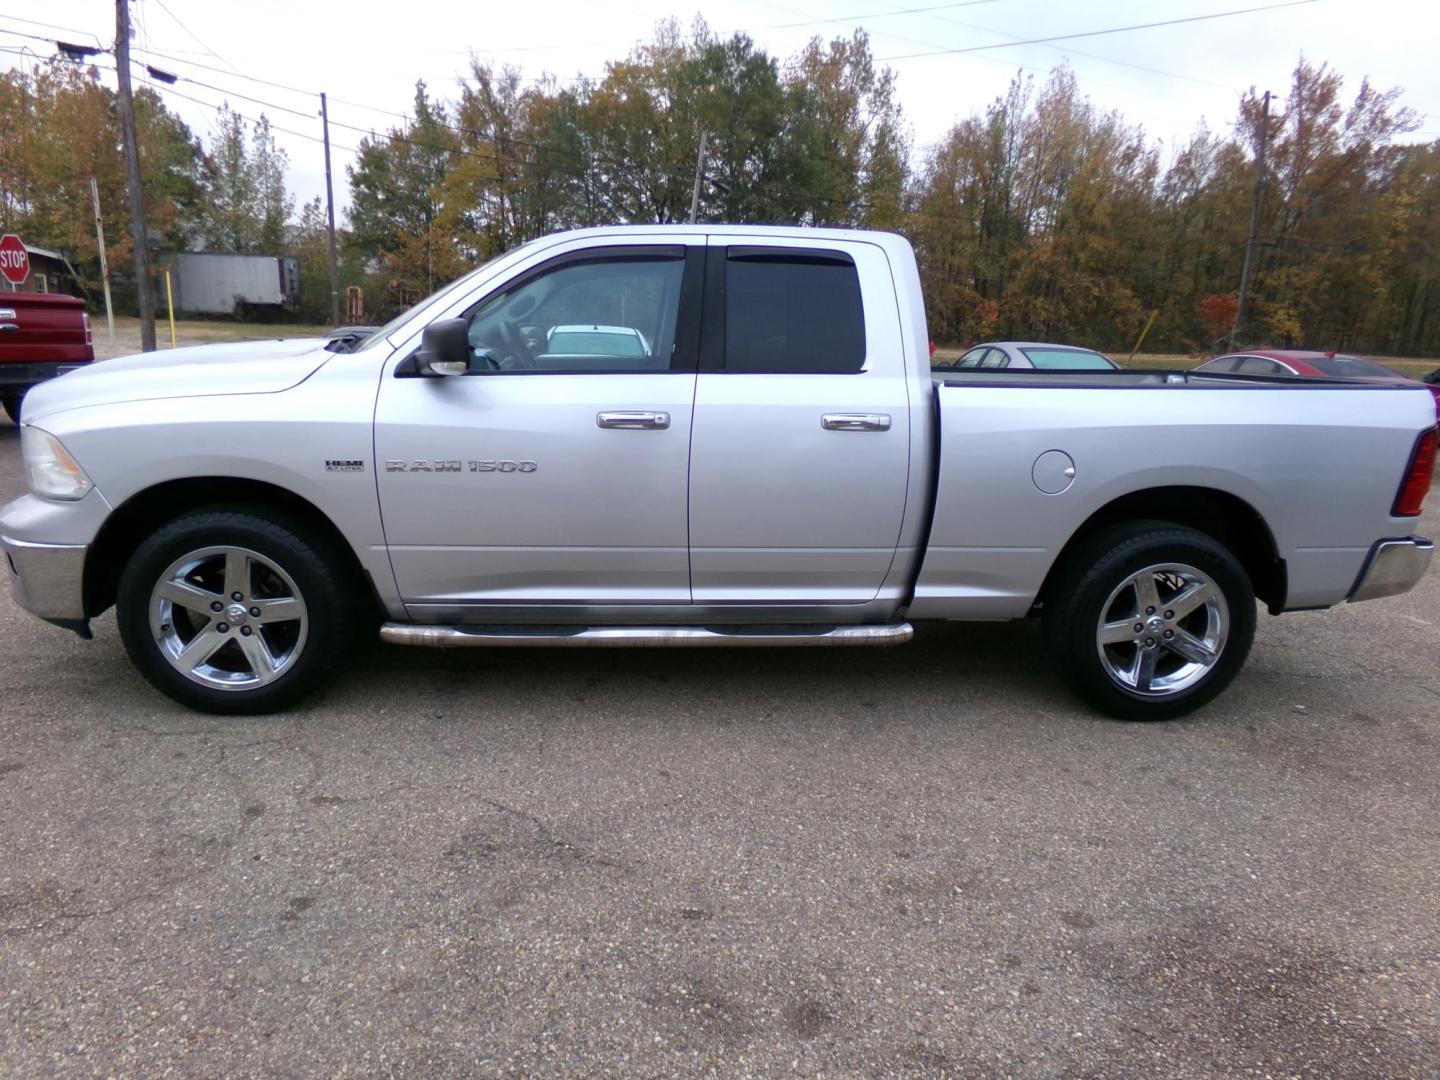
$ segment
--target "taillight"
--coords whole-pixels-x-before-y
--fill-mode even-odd
[[[1436,408],[1436,417],[1437,427],[1440,427],[1440,385],[1428,386],[1435,398]]]
[[[91,321],[88,312],[82,312],[82,316],[83,322],[86,346],[89,347],[93,345],[93,334]]]
[[[1395,517],[1415,517],[1421,514],[1425,498],[1430,488],[1436,461],[1437,443],[1437,428],[1431,428],[1419,436],[1411,456],[1406,474],[1395,500],[1391,514]]]

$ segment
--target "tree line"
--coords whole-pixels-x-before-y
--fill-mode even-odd
[[[1266,151],[1252,290],[1240,336],[1243,341],[1406,355],[1440,355],[1440,144],[1406,141],[1420,123],[1395,90],[1346,86],[1339,72],[1301,57],[1285,92],[1267,113],[1252,89],[1225,133],[1201,126],[1182,146],[1161,146],[1118,113],[1098,110],[1063,65],[1041,81],[1017,76],[1003,96],[960,120],[934,146],[916,147],[896,95],[895,73],[876,64],[866,34],[810,42],[794,56],[777,58],[743,35],[719,37],[698,23],[687,33],[671,21],[595,80],[566,81],[473,61],[451,100],[418,82],[406,121],[362,139],[352,166],[341,284],[360,284],[376,317],[520,242],[556,230],[590,224],[682,222],[688,214],[702,133],[707,149],[698,220],[892,229],[909,236],[919,257],[933,335],[947,345],[1000,336],[1049,339],[1126,350],[1154,317],[1146,348],[1203,353],[1223,343],[1234,319],[1262,140]],[[264,118],[253,124],[222,106],[208,141],[196,136],[147,88],[135,102],[152,244],[173,248],[297,254],[307,318],[322,320],[329,310],[323,207],[316,200],[297,210],[285,186],[286,158]],[[83,272],[96,273],[87,184],[96,177],[104,206],[123,207],[124,189],[113,95],[92,71],[59,63],[34,74],[12,71],[0,78],[0,115],[31,120],[0,127],[0,224],[37,245],[65,249]],[[111,266],[124,266],[132,242],[119,212],[106,221]]]

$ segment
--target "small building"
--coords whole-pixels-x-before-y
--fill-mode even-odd
[[[25,281],[17,286],[0,276],[0,291],[17,292],[59,293],[86,298],[86,292],[79,283],[78,276],[68,258],[60,252],[25,244],[29,257],[29,273]]]

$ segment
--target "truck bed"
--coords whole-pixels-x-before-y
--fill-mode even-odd
[[[1235,499],[1267,526],[1284,573],[1283,597],[1271,599],[1272,607],[1290,610],[1330,606],[1347,597],[1377,536],[1406,536],[1413,523],[1391,517],[1390,511],[1418,434],[1435,423],[1434,401],[1425,387],[1344,380],[1163,371],[1074,372],[983,371],[933,372],[939,435],[934,519],[909,615],[913,617],[1016,619],[1031,609],[1055,560],[1075,533],[1131,493],[1166,489],[1180,500]]]

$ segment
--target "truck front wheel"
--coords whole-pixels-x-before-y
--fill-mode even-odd
[[[1209,702],[1227,686],[1241,668],[1252,644],[1256,621],[1255,593],[1243,566],[1225,546],[1195,530],[1160,522],[1130,522],[1103,530],[1067,559],[1061,571],[1065,579],[1045,605],[1044,626],[1050,653],[1064,678],[1092,705],[1110,715],[1129,720],[1162,720],[1185,714]]]
[[[343,565],[320,534],[302,522],[261,509],[229,508],[198,511],[176,518],[144,540],[122,571],[117,592],[117,622],[129,657],[154,686],[178,702],[203,711],[224,714],[250,714],[277,711],[290,706],[324,682],[343,658],[358,618],[354,598],[336,567]]]

